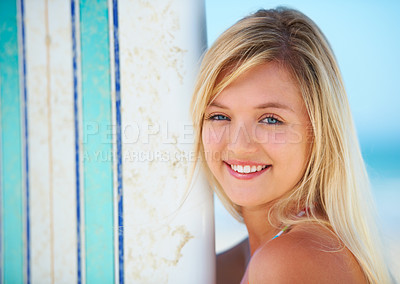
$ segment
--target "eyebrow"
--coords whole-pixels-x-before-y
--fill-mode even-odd
[[[287,105],[277,102],[269,102],[267,103],[261,104],[256,106],[255,108],[257,109],[274,108],[278,108],[288,110],[294,112],[294,110],[290,107]],[[230,109],[226,106],[224,106],[224,105],[214,101],[208,106],[212,106],[225,109]]]

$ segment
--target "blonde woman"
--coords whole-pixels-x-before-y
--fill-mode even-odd
[[[218,258],[218,283],[352,283],[390,283],[391,279],[379,246],[379,240],[375,228],[368,180],[355,132],[345,91],[337,63],[327,40],[313,21],[298,11],[284,8],[272,10],[261,10],[239,21],[220,36],[204,56],[191,105],[196,133],[196,153],[203,164],[211,185],[230,213],[247,226],[249,239]]]

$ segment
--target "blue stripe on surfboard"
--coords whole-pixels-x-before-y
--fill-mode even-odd
[[[27,75],[26,60],[26,52],[25,29],[25,17],[24,0],[20,0],[20,12],[21,14],[20,18],[22,49],[22,78],[23,96],[24,104],[23,108],[24,112],[24,143],[25,165],[25,217],[26,249],[25,253],[26,257],[25,263],[26,271],[26,276],[25,283],[30,284],[31,280],[31,269],[30,246],[31,242],[30,233],[30,196],[29,173],[29,155],[28,140],[29,136],[28,127],[28,111],[27,90],[26,73]]]
[[[1,150],[1,168],[2,218],[1,222],[2,226],[2,259],[4,283],[23,283],[24,269],[23,221],[23,166],[21,116],[21,103],[19,69],[18,40],[17,1],[0,1],[0,73],[1,129],[2,133]]]
[[[120,69],[119,46],[119,37],[118,14],[118,0],[113,0],[113,25],[114,47],[115,83],[116,105],[116,131],[117,161],[117,174],[118,196],[118,237],[119,281],[120,284],[124,284],[124,241],[123,218],[123,195],[122,172],[122,154],[121,131],[121,108],[120,85]]]
[[[84,197],[85,221],[86,283],[114,283],[114,250],[113,215],[113,188],[112,155],[112,140],[107,138],[112,124],[111,105],[111,91],[110,72],[109,41],[108,0],[81,0],[80,5],[81,50],[82,90],[83,143]]]
[[[76,207],[77,225],[76,229],[77,237],[77,283],[80,284],[82,283],[82,271],[81,248],[81,203],[80,198],[81,194],[80,183],[80,164],[79,141],[79,124],[78,101],[78,81],[77,58],[77,50],[76,27],[76,5],[75,0],[71,0],[71,17],[72,35],[73,73],[73,85],[74,107],[74,117],[75,139],[75,165],[76,187]]]

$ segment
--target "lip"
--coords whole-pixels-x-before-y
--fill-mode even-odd
[[[223,161],[229,165],[242,165],[242,166],[247,165],[254,166],[252,165],[256,166],[260,166],[258,165],[263,166],[267,164],[263,163],[251,161],[247,161],[233,160],[232,160],[225,160],[227,161]]]
[[[264,169],[260,171],[251,173],[239,173],[233,170],[228,162],[225,162],[225,164],[227,168],[229,173],[234,177],[241,180],[249,180],[257,177],[265,172],[272,167],[269,165]],[[241,163],[232,162],[232,164],[237,165],[261,165],[265,165],[265,164],[246,162],[239,162]]]

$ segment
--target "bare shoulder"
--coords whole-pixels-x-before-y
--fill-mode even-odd
[[[256,251],[251,260],[249,266],[249,279],[251,284],[258,283],[367,283],[360,267],[354,257],[347,248],[343,246],[336,236],[330,231],[322,226],[317,224],[304,224],[296,227],[288,233],[266,243]]]

